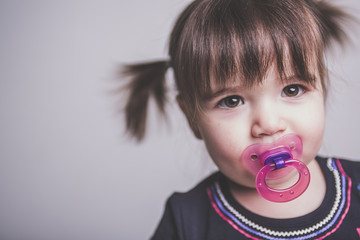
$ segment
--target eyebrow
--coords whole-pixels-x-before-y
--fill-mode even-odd
[[[237,91],[240,89],[244,89],[244,86],[242,85],[238,85],[230,87],[225,87],[215,91],[216,92],[209,92],[205,93],[204,98],[205,101],[210,101],[222,95],[224,95],[236,92]]]
[[[289,77],[285,76],[285,78],[281,80],[284,82],[288,82],[288,83],[300,81],[303,82],[303,81],[307,82],[306,80],[297,75],[290,75]]]
[[[310,74],[308,79],[305,79],[300,76],[296,75],[291,75],[288,77],[286,77],[280,81],[284,82],[282,83],[286,83],[290,84],[293,83],[300,82],[312,85],[316,79],[316,77],[314,75]]]

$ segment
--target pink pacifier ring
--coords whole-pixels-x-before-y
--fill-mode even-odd
[[[264,198],[270,201],[277,202],[285,202],[293,200],[301,195],[307,188],[310,182],[310,176],[309,171],[305,164],[300,161],[294,159],[285,160],[285,167],[291,167],[295,168],[298,172],[299,178],[295,184],[290,187],[283,189],[274,189],[268,186],[266,182],[266,177],[268,173],[276,169],[275,164],[268,164],[263,167],[258,173],[256,177],[256,188],[259,194]]]

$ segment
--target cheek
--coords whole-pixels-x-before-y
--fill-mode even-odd
[[[241,161],[241,155],[243,151],[249,144],[248,140],[246,138],[246,134],[244,130],[247,127],[241,126],[237,126],[230,128],[227,127],[232,125],[228,122],[225,124],[215,124],[213,125],[208,123],[200,128],[201,133],[209,154],[216,165],[223,174],[233,181],[244,186],[253,187],[255,180],[254,176],[247,172],[243,165]]]
[[[201,134],[208,151],[214,161],[216,162],[220,159],[225,159],[230,152],[234,152],[236,148],[233,140],[234,136],[229,132],[227,128],[225,128],[220,124],[204,124],[200,129]]]
[[[240,158],[241,153],[243,144],[245,140],[243,136],[245,134],[244,130],[245,128],[240,125],[230,121],[213,121],[209,120],[207,121],[203,121],[199,128],[203,139],[209,153],[213,160],[218,166],[225,164],[237,165]]]
[[[320,103],[310,108],[309,109],[308,114],[302,117],[303,121],[303,124],[299,133],[302,138],[304,146],[303,154],[303,158],[305,162],[309,162],[317,155],[320,148],[322,144],[324,134],[325,126],[325,113],[324,106]]]

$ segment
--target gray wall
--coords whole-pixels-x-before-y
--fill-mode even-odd
[[[20,1],[0,0],[0,214],[0,239],[8,240],[119,239],[146,239],[153,231],[161,215],[165,200],[173,191],[185,191],[214,169],[201,142],[194,139],[182,115],[174,102],[174,95],[169,99],[173,104],[168,107],[170,115],[168,122],[158,117],[154,111],[150,115],[150,130],[145,142],[140,145],[128,140],[123,133],[124,117],[117,112],[124,98],[110,92],[120,85],[115,76],[119,63],[147,60],[166,57],[166,45],[169,32],[177,14],[190,1],[176,0],[91,1],[79,0],[52,1],[38,0]],[[332,70],[333,84],[327,107],[327,130],[322,153],[360,159],[360,150],[358,143],[360,115],[359,111],[360,99],[360,45],[355,41],[354,47],[332,52],[336,62],[328,60]],[[360,7],[360,2],[356,0],[339,1],[339,3],[358,15]],[[352,29],[354,39],[359,38],[359,26]],[[169,73],[169,85],[173,84]]]

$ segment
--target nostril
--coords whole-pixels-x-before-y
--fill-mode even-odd
[[[258,124],[258,123],[253,125],[251,132],[252,132],[253,137],[265,137],[270,136],[279,135],[284,133],[286,129],[285,124],[281,123],[283,122],[272,123],[268,122],[266,123]]]

